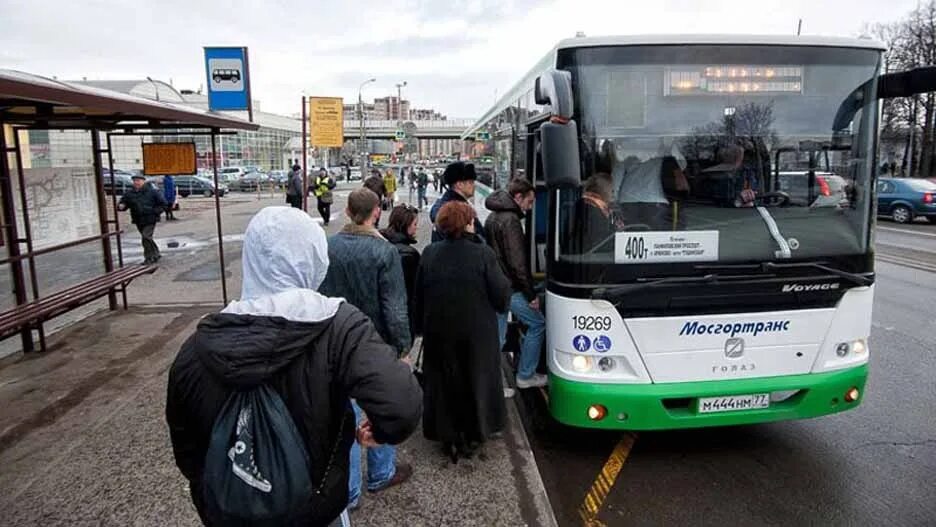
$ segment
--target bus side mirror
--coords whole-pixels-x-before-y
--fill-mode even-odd
[[[886,99],[910,96],[923,93],[936,92],[936,66],[925,66],[901,72],[891,73],[880,76],[878,82],[878,99]]]
[[[550,106],[552,115],[571,120],[573,113],[573,101],[571,81],[571,72],[553,69],[542,74],[535,80],[534,97],[537,104]]]
[[[878,77],[877,82],[877,100],[903,97],[907,97],[923,93],[936,92],[936,66],[926,66],[905,71],[886,74]],[[857,112],[865,103],[865,94],[871,80],[856,88],[841,104],[833,121],[833,132],[840,135],[848,126]]]
[[[543,177],[549,189],[568,188],[578,188],[581,184],[581,171],[579,163],[579,146],[576,122],[571,120],[565,124],[561,124],[549,122],[543,124],[539,129],[540,134]]]

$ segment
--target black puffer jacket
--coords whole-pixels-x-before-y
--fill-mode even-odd
[[[133,225],[151,225],[159,222],[160,215],[167,209],[168,205],[162,193],[151,185],[147,183],[139,190],[131,189],[123,194],[119,202],[122,207],[126,207],[130,212]]]
[[[528,264],[529,259],[526,239],[523,230],[522,220],[524,216],[523,212],[506,190],[498,190],[491,194],[485,201],[485,205],[491,212],[485,222],[485,230],[487,234],[487,241],[494,251],[504,273],[510,281],[513,291],[522,293],[528,301],[532,301],[536,296]]]
[[[233,390],[268,383],[281,396],[306,444],[312,470],[311,479],[315,488],[322,484],[322,492],[310,496],[306,513],[290,525],[328,525],[347,505],[349,452],[354,436],[355,424],[349,398],[354,398],[367,414],[377,441],[392,444],[400,443],[413,432],[420,419],[422,408],[422,393],[410,370],[380,338],[368,318],[348,303],[343,303],[332,319],[315,323],[289,321],[280,317],[221,314],[210,315],[199,323],[196,333],[185,342],[170,370],[166,412],[177,465],[190,482],[191,494],[203,522],[213,526],[213,512],[202,499],[202,474],[214,420]]]
[[[414,246],[418,241],[404,233],[400,233],[389,229],[386,229],[380,232],[387,240],[395,246],[400,256],[407,296],[408,313],[409,317],[411,338],[415,338],[415,333],[416,321],[414,317],[414,290],[417,272],[419,267],[420,259],[420,255],[418,251]]]

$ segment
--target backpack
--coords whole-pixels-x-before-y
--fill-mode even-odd
[[[241,523],[283,525],[307,507],[313,490],[310,475],[309,456],[302,438],[290,414],[278,393],[266,384],[248,390],[233,392],[214,421],[209,445],[206,455],[203,479],[203,500],[220,516],[216,519],[219,524],[237,524]]]

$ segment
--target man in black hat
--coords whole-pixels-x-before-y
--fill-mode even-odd
[[[133,188],[123,194],[118,205],[118,211],[130,210],[132,223],[136,225],[141,235],[144,252],[144,264],[155,264],[161,257],[157,244],[153,239],[155,226],[161,215],[168,207],[167,203],[162,194],[152,185],[147,185],[145,176],[138,174],[132,175]]]
[[[435,202],[430,211],[430,220],[434,223],[437,214],[441,207],[450,201],[461,201],[473,206],[472,199],[474,195],[476,175],[474,165],[459,161],[448,165],[442,175],[444,181],[447,188],[446,192]],[[486,237],[483,226],[476,217],[474,221],[476,234],[483,239]],[[441,241],[445,237],[433,228],[431,242]]]

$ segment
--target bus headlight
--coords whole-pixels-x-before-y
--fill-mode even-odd
[[[572,367],[577,371],[582,373],[587,372],[591,370],[593,361],[591,357],[582,355],[575,355],[572,360]]]
[[[860,339],[853,342],[851,347],[852,351],[855,355],[861,355],[867,352],[867,348],[864,339]]]
[[[867,352],[867,348],[864,339],[859,339],[849,342],[842,342],[837,345],[835,351],[837,356],[841,358],[845,357],[850,353],[857,355],[861,355]]]

